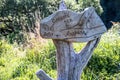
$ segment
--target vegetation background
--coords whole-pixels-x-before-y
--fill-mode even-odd
[[[51,40],[45,40],[40,37],[39,32],[39,24],[40,20],[56,11],[57,11],[60,1],[61,0],[0,0],[0,80],[38,80],[38,79],[35,74],[37,70],[42,69],[46,71],[51,77],[56,78],[56,58],[55,56],[56,50]],[[114,25],[114,27],[103,35],[100,42],[88,64],[86,68],[85,68],[81,78],[83,80],[120,80],[120,40],[119,29],[119,25]],[[73,0],[65,0],[66,3],[68,8],[78,12],[82,11],[85,8],[90,6],[94,6],[96,10],[99,15],[102,13],[102,8],[101,8],[99,0],[78,0],[78,3]],[[81,43],[74,43],[74,48],[76,52],[80,50],[85,44]]]

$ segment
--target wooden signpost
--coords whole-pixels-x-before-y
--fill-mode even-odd
[[[73,12],[73,11],[61,8],[60,10],[54,13],[41,21],[40,26],[40,33],[43,38],[49,39],[53,39],[53,41],[56,47],[57,51],[57,71],[58,71],[57,76],[57,80],[80,80],[80,77],[84,68],[88,62],[92,55],[92,53],[97,45],[99,41],[102,34],[107,31],[105,26],[104,25],[104,24],[100,18],[95,11],[93,7],[89,7],[82,12],[81,13]],[[73,50],[72,42],[88,42],[84,48],[82,49],[80,53],[75,53],[74,48]],[[40,70],[36,73],[38,77],[41,80],[54,80],[48,76],[43,70]],[[63,2],[62,3],[63,5]]]
[[[86,8],[83,12],[80,13],[74,12],[70,10],[66,10],[58,11],[53,14],[42,20],[40,24],[41,26],[40,33],[43,38],[52,39],[57,39],[73,42],[86,42],[97,38],[106,31],[106,26],[105,28],[104,24],[100,18],[95,11],[93,7],[88,7],[90,8]]]

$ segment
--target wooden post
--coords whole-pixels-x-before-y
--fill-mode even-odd
[[[80,76],[81,76],[83,70],[87,64],[92,55],[93,50],[94,50],[99,42],[100,38],[98,38],[95,40],[89,41],[86,45],[82,50],[80,53],[75,53],[71,42],[64,41],[60,40],[53,40],[54,43],[57,49],[57,72],[58,70],[57,77],[58,77],[57,80],[80,80]],[[46,76],[46,74],[40,73],[42,71],[38,71],[37,75],[41,75],[42,76],[37,76],[42,80],[51,80],[51,78]]]
[[[80,77],[84,68],[88,62],[92,55],[93,50],[94,50],[97,45],[99,41],[99,39],[95,39],[97,40],[89,41],[87,44],[80,53],[75,53],[71,42],[62,41],[58,40],[53,40],[54,43],[57,49],[57,68],[58,70],[57,69],[58,73],[57,72],[58,79],[56,80],[80,80]]]
[[[79,13],[74,12],[65,8],[65,3],[64,5],[62,0],[61,8],[60,6],[59,11],[56,12],[46,18],[43,19],[40,24],[40,33],[42,37],[48,39],[52,39],[56,47],[57,51],[56,55],[57,61],[57,80],[79,80],[83,70],[87,64],[92,55],[93,52],[99,42],[100,38],[100,37],[103,33],[107,31],[107,30],[102,21],[95,11],[93,7],[86,8],[83,12]],[[82,49],[80,53],[75,53],[75,52],[72,45],[73,42],[88,42],[84,48]],[[45,74],[46,73],[42,70],[38,71],[37,73],[37,76],[42,80],[50,80],[53,78],[51,78]]]

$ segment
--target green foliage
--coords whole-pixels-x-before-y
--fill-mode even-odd
[[[120,77],[119,73],[120,75],[120,49],[119,51],[120,45],[120,39],[119,39],[120,37],[117,31],[118,30],[118,26],[117,29],[115,28],[108,32],[103,35],[100,42],[98,46],[94,52],[94,53],[87,66],[84,70],[83,74],[82,75],[82,80],[114,80],[118,79],[118,80],[120,79],[119,75]],[[75,50],[78,52],[85,44],[80,44],[76,43],[74,45]],[[80,46],[81,45],[81,48]]]
[[[37,34],[36,33],[35,27],[37,27],[39,26],[36,26],[36,22],[40,22],[40,19],[44,19],[42,18],[46,17],[56,11],[57,11],[59,6],[60,0],[49,0],[51,1],[47,0],[1,0],[0,3],[0,24],[1,22],[0,27],[0,37],[4,35],[6,39],[7,38],[10,42],[11,43],[13,43],[15,41],[20,44],[20,43],[24,43],[27,39],[26,38],[26,34],[30,32]],[[79,0],[79,1],[78,5],[75,1],[69,0],[65,0],[65,1],[67,5],[68,9],[71,9],[78,12],[82,11],[83,9],[87,7],[94,6],[99,14],[101,11],[101,9],[99,5],[99,1],[97,0]],[[22,39],[23,37],[23,41]]]
[[[7,44],[5,41],[5,40],[1,41],[0,42],[0,58],[3,54],[4,55],[9,52],[10,52],[10,51],[12,47],[12,45]]]
[[[11,43],[15,41],[19,43],[21,41],[22,43],[21,38],[27,37],[25,36],[27,32],[37,33],[36,32],[35,27],[40,27],[36,25],[36,22],[39,22],[41,18],[42,16],[42,18],[47,16],[55,11],[57,7],[55,6],[58,6],[57,3],[59,1],[55,0],[57,1],[53,0],[51,1],[43,0],[1,0],[0,13],[0,23],[1,21],[0,28],[0,36],[4,36],[3,35],[9,39]],[[25,38],[24,41],[26,40]]]
[[[39,64],[39,65],[41,68],[45,68],[46,69],[47,67],[48,71],[52,69],[56,69],[56,65],[55,54],[55,49],[53,45],[53,44],[50,43],[45,46],[37,47],[36,47],[32,49],[27,51],[26,54],[26,61],[30,61],[28,62]],[[40,51],[39,49],[40,47]]]
[[[52,42],[50,41],[49,41],[45,43],[43,41],[43,44],[36,41],[34,42],[30,42],[33,44],[26,45],[30,47],[21,47],[25,45],[26,44],[22,44],[27,40],[28,40],[27,32],[34,32],[35,24],[36,20],[40,21],[40,18],[43,18],[51,14],[57,10],[58,9],[58,5],[60,2],[60,0],[1,0],[0,3],[0,21],[2,21],[0,25],[0,32],[4,32],[5,29],[5,33],[10,32],[6,35],[5,39],[0,39],[0,80],[38,80],[38,79],[35,74],[38,69],[44,69],[51,77],[55,78],[57,77],[56,72],[56,61],[55,52],[56,54],[55,48]],[[115,29],[113,32],[110,31],[103,36],[100,43],[99,44],[92,57],[84,71],[82,75],[82,80],[113,80],[120,79],[120,42],[119,35],[114,33],[112,33],[117,31]],[[78,0],[78,5],[75,1],[69,0],[65,0],[66,3],[68,8],[78,12],[83,10],[85,8],[90,6],[94,6],[99,14],[101,13],[101,9],[99,5],[99,1],[97,0]],[[74,43],[74,49],[75,49],[77,53],[85,44]],[[20,43],[19,46],[16,42]],[[2,36],[1,33],[0,36]]]
[[[45,42],[47,43],[42,44],[38,42],[35,42],[33,47],[28,48],[24,49],[21,48],[15,44],[12,45],[7,42],[4,40],[0,40],[0,49],[1,53],[0,58],[0,80],[38,80],[38,79],[35,74],[37,70],[42,69],[44,69],[51,77],[55,78],[57,77],[56,72],[56,67],[55,48],[52,42],[51,41]],[[119,49],[120,45],[119,41],[120,43],[119,35],[110,31],[102,36],[101,41],[95,51],[86,68],[85,68],[81,78],[81,80],[113,80],[120,79],[120,51]],[[82,44],[76,43],[74,45],[74,49],[78,52],[85,44],[86,43]]]
[[[96,10],[98,13],[99,14],[101,14],[102,11],[99,0],[78,0],[78,3],[77,3],[73,0],[65,0],[65,1],[67,5],[68,9],[71,9],[75,11],[79,12],[88,7],[89,7],[93,6]]]
[[[120,51],[119,49],[120,45],[119,41],[120,43],[119,38],[120,38],[118,34],[116,34],[111,31],[108,33],[105,34],[107,35],[104,35],[102,39],[94,53],[85,70],[84,71],[82,78],[83,76],[83,80],[84,80],[84,76],[85,78],[88,77],[88,78],[87,80],[89,80],[89,79],[90,78],[91,78],[90,80],[98,80],[98,79],[101,80],[116,80],[117,78],[120,79],[118,76],[119,76],[120,72]],[[89,75],[89,77],[87,76]]]
[[[39,20],[40,18],[40,11],[41,13],[41,17],[45,17],[49,15],[51,13],[55,11],[57,7],[55,6],[57,6],[56,2],[58,1],[51,0],[53,1],[41,0],[2,0],[1,3],[0,14],[1,12],[0,17],[2,20],[3,18],[3,21],[6,25],[6,27],[11,28],[13,28],[15,30],[24,30],[24,28],[28,30],[30,27],[30,30],[33,26],[36,18],[36,15]],[[39,12],[36,12],[37,11]]]

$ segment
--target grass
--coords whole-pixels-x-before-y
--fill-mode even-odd
[[[14,44],[10,44],[7,40],[1,39],[0,42],[0,80],[39,80],[36,76],[35,74],[37,70],[42,69],[46,71],[51,77],[56,78],[57,74],[56,73],[56,67],[55,48],[52,42],[52,41],[48,40],[50,41],[40,43],[36,41],[32,40],[32,44],[29,44],[29,46],[24,48],[20,46],[15,43]],[[83,80],[118,80],[120,79],[119,75],[120,77],[120,36],[116,33],[109,31],[109,32],[104,34],[102,37],[100,42],[98,46],[94,52],[92,57],[89,62],[86,68],[85,68],[81,78]],[[75,43],[74,46],[75,51],[77,52],[86,44],[76,43]]]

